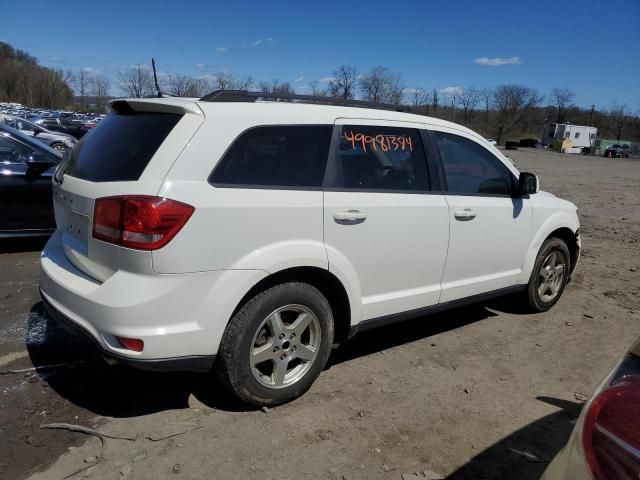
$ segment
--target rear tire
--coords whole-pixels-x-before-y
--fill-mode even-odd
[[[559,238],[551,237],[544,242],[537,256],[529,282],[525,291],[529,308],[535,312],[545,312],[555,305],[561,296],[568,281],[571,268],[571,259],[569,250],[565,242]]]
[[[216,372],[225,386],[242,401],[253,406],[275,406],[291,401],[307,391],[325,366],[330,354],[334,335],[334,325],[331,308],[327,300],[319,290],[309,284],[291,282],[274,286],[258,294],[245,303],[231,319],[223,335],[216,362]]]

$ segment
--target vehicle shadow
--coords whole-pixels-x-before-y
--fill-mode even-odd
[[[580,413],[583,404],[565,400],[540,396],[538,400],[562,409],[561,410],[529,424],[511,434],[475,456],[470,461],[448,476],[447,480],[539,480],[547,466],[568,440],[576,420]]]
[[[46,236],[18,238],[10,238],[0,239],[0,254],[7,253],[14,253],[36,251],[42,251],[49,237],[48,235]]]
[[[448,311],[421,317],[369,330],[359,333],[353,338],[345,342],[333,351],[326,368],[351,360],[422,339],[437,335],[441,333],[459,328],[498,315],[488,310],[483,303],[458,308]]]
[[[128,417],[148,414],[169,409],[188,408],[190,395],[210,407],[226,411],[245,411],[249,409],[229,394],[213,372],[208,374],[183,372],[169,373],[146,372],[122,365],[107,365],[89,340],[71,335],[46,316],[42,303],[38,302],[32,307],[28,316],[27,347],[32,362],[42,379],[61,396],[74,404],[98,415],[114,417]],[[326,368],[354,359],[461,327],[497,315],[480,304],[461,308],[363,332],[333,350]],[[47,368],[47,366],[60,364],[59,368]]]

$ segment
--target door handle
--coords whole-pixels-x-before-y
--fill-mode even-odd
[[[365,221],[367,217],[365,213],[358,210],[346,210],[348,211],[336,212],[332,215],[336,223],[346,225],[352,225],[359,224]]]
[[[455,218],[459,220],[466,221],[474,219],[476,216],[476,212],[469,208],[466,208],[462,210],[456,210],[454,213]]]

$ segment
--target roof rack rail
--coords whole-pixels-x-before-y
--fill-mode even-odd
[[[294,94],[281,94],[275,93],[255,92],[243,90],[216,90],[200,98],[200,101],[213,102],[242,102],[271,101],[277,101],[297,103],[306,103],[326,105],[355,107],[394,111],[401,112],[413,112],[414,110],[410,106],[402,105],[395,105],[332,97]]]

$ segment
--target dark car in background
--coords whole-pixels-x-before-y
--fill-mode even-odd
[[[52,195],[52,179],[55,169],[62,159],[61,153],[0,122],[0,213],[0,238],[48,235],[55,229]]]
[[[630,152],[630,146],[626,144],[623,145],[619,144],[613,144],[606,148],[604,152],[604,157],[615,158],[629,158]]]
[[[40,119],[35,122],[51,131],[59,132],[71,135],[77,139],[81,138],[86,134],[89,129],[80,122],[74,121],[69,117],[49,117]]]

